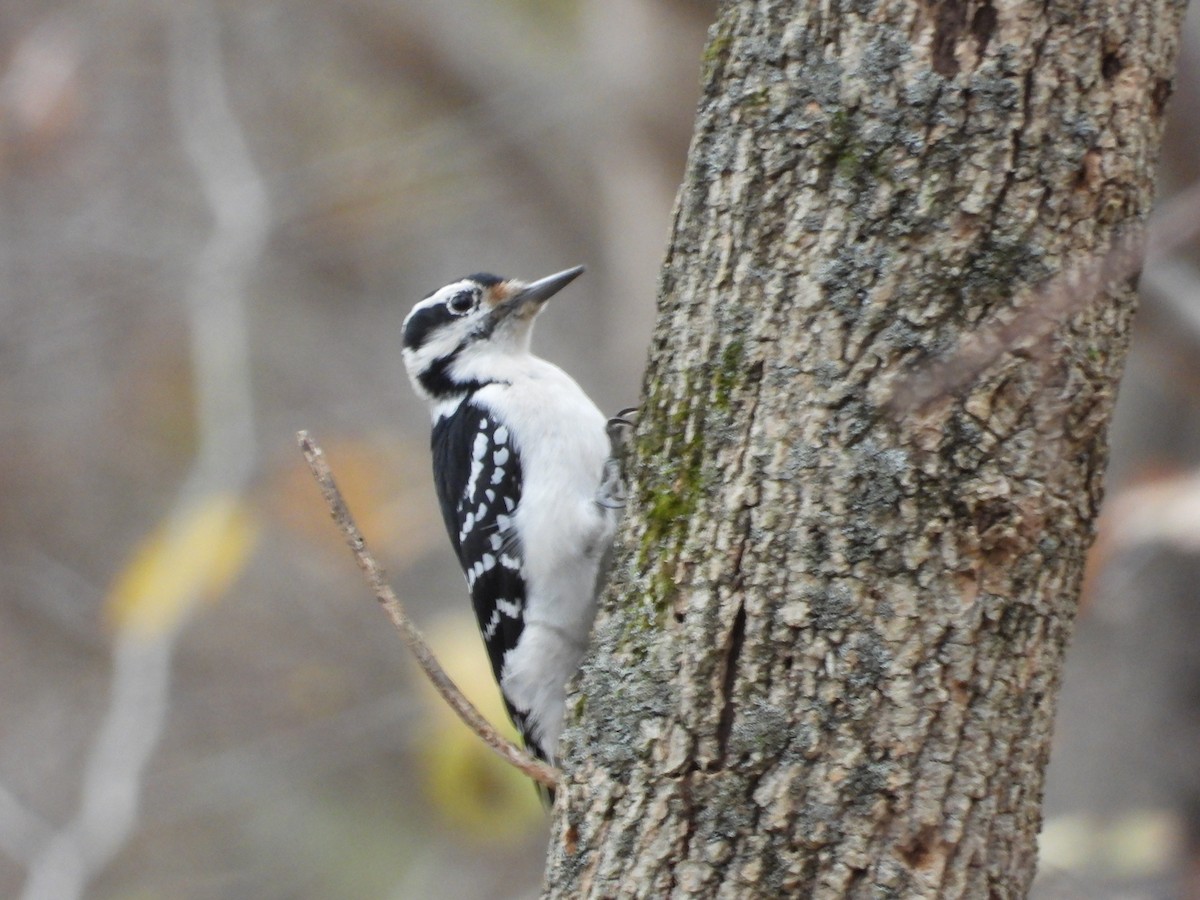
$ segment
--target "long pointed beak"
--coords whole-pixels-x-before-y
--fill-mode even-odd
[[[527,310],[534,312],[529,307],[539,307],[547,300],[562,289],[585,271],[585,267],[581,265],[543,278],[529,284],[503,302],[503,308],[509,313],[521,314]]]
[[[540,304],[558,292],[584,272],[586,267],[580,265],[540,279],[528,285],[512,297],[509,302],[519,306],[524,306],[531,303]]]

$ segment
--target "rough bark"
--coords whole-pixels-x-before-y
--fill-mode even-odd
[[[1169,94],[1183,4],[1174,0],[1043,3],[746,0],[724,4],[705,55],[704,93],[661,286],[659,314],[631,470],[631,504],[592,649],[579,681],[548,863],[547,897],[1021,897],[1033,878],[1042,788],[1062,659],[1101,492],[1108,426],[1135,300],[1128,277],[1076,294],[1065,313],[1029,288],[1107,252],[1117,238],[1138,232],[1150,207],[1163,104]],[[1005,343],[970,375],[916,407],[895,398],[980,333],[1003,334]]]

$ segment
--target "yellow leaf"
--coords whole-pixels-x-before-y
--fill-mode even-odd
[[[240,497],[231,493],[219,493],[202,498],[182,513],[170,517],[144,539],[113,583],[106,601],[106,616],[117,629],[129,629],[148,637],[161,635],[176,627],[198,602],[215,599],[224,593],[243,568],[257,539],[257,528]]]
[[[421,675],[429,715],[422,730],[423,779],[426,791],[448,824],[474,834],[477,839],[498,844],[524,839],[531,830],[541,827],[545,818],[533,783],[494,753],[457,716]],[[426,636],[440,663],[464,694],[497,729],[519,743],[494,680],[483,644],[470,614],[447,617]]]
[[[461,612],[444,614],[425,631],[425,639],[442,667],[466,698],[477,708],[479,712],[512,740],[518,740],[517,734],[509,719],[473,615],[469,611],[469,599],[464,592]],[[432,713],[442,723],[451,724],[474,736],[453,710],[444,702],[423,674],[420,681]]]

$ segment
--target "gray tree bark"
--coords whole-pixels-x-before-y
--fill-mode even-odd
[[[546,876],[546,897],[1021,897],[1034,876],[1040,801],[1061,666],[1101,491],[1109,421],[1135,300],[1130,278],[1068,278],[1141,229],[1153,198],[1152,178],[1184,4],[1178,0],[955,2],[741,0],[724,3],[705,55],[704,92],[660,291],[659,314],[631,467],[630,506],[591,652],[578,681]]]

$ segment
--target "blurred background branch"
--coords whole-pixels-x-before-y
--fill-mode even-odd
[[[1193,258],[1176,258],[1162,261],[1149,268],[1143,275],[1140,286],[1143,298],[1166,311],[1177,320],[1179,326],[1187,330],[1193,342],[1200,344],[1200,267]]]
[[[222,542],[237,528],[236,543],[250,541],[239,499],[254,466],[255,448],[244,307],[247,282],[266,238],[269,221],[266,195],[227,100],[214,8],[202,0],[177,4],[170,30],[169,68],[175,121],[183,147],[201,183],[214,220],[211,236],[199,254],[185,292],[199,452],[176,500],[151,543],[144,544],[118,583],[110,610],[116,626],[109,703],[86,761],[78,811],[64,828],[43,841],[31,862],[23,896],[29,900],[68,900],[81,896],[90,881],[107,867],[137,827],[145,769],[160,740],[166,720],[171,669],[177,639],[196,602],[213,591],[214,570],[222,568]]]

